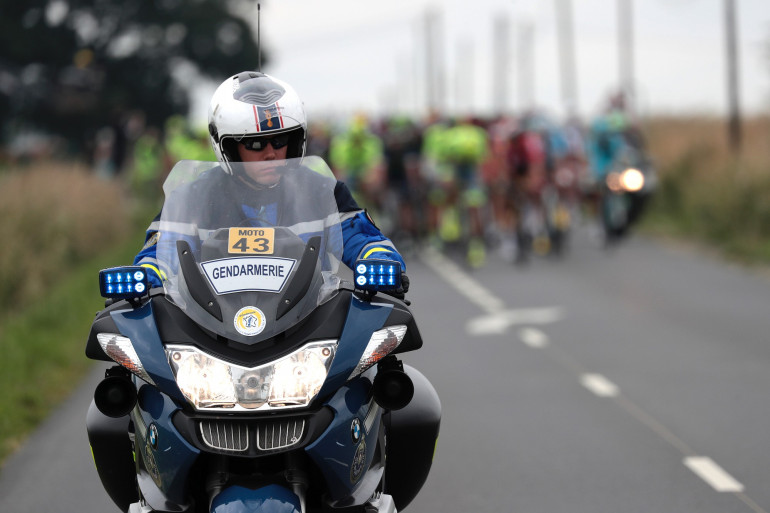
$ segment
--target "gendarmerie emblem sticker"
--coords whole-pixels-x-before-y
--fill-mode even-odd
[[[266,318],[264,314],[259,308],[252,306],[247,306],[240,309],[236,314],[234,320],[235,329],[241,334],[245,336],[253,336],[257,335],[263,331],[266,325]]]
[[[362,475],[366,462],[366,448],[365,439],[362,439],[358,445],[351,465],[350,479],[352,483],[356,483]]]

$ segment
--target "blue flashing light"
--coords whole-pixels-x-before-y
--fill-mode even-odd
[[[355,271],[355,276],[354,280],[358,288],[362,290],[375,291],[395,291],[401,287],[401,264],[390,260],[378,260],[369,259],[365,260],[359,260],[354,267]]]
[[[137,298],[143,296],[149,288],[149,283],[147,275],[143,267],[135,266],[126,266],[101,270],[99,274],[100,292],[103,297],[118,299],[122,299]]]

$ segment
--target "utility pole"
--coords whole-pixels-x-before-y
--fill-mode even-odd
[[[575,43],[573,29],[572,4],[572,0],[556,0],[557,27],[559,46],[559,52],[560,72],[562,96],[566,115],[570,117],[574,116],[577,112],[577,77],[575,61]]]
[[[506,14],[498,14],[494,21],[493,32],[493,59],[492,82],[492,90],[493,110],[495,114],[502,114],[506,112],[508,108],[508,97],[509,83],[508,83],[510,64],[510,54],[509,50],[510,46],[510,21]]]
[[[535,75],[534,42],[534,24],[531,22],[524,22],[519,25],[518,44],[518,80],[519,107],[524,111],[530,110],[534,107]]]
[[[426,102],[429,112],[441,111],[444,106],[443,45],[442,40],[443,35],[440,30],[440,12],[435,10],[429,9],[425,15],[425,34],[427,101]]]
[[[619,79],[620,91],[624,97],[626,109],[633,112],[635,100],[634,75],[635,64],[634,59],[633,6],[633,0],[618,0],[618,10]]]
[[[735,154],[740,153],[742,142],[741,117],[739,95],[739,61],[737,47],[737,26],[735,14],[735,4],[734,0],[725,0],[725,23],[727,59],[727,78],[729,111],[728,134],[730,150]]]
[[[469,114],[473,111],[474,105],[474,81],[475,77],[474,68],[474,49],[472,40],[465,39],[457,42],[455,74],[455,110],[460,114]]]

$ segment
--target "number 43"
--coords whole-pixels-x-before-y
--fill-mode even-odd
[[[243,253],[265,253],[271,251],[269,246],[270,240],[267,238],[263,238],[261,237],[252,239],[252,246],[249,246],[247,237],[242,237],[232,245],[232,249],[238,250]]]

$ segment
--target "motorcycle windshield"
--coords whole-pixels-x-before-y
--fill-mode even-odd
[[[199,326],[229,340],[251,345],[268,339],[300,322],[318,306],[336,294],[340,281],[338,271],[342,265],[343,239],[335,193],[336,180],[324,161],[316,156],[302,159],[226,164],[182,160],[173,168],[164,184],[165,201],[161,213],[157,254],[160,269],[165,275],[164,287],[167,297]]]

